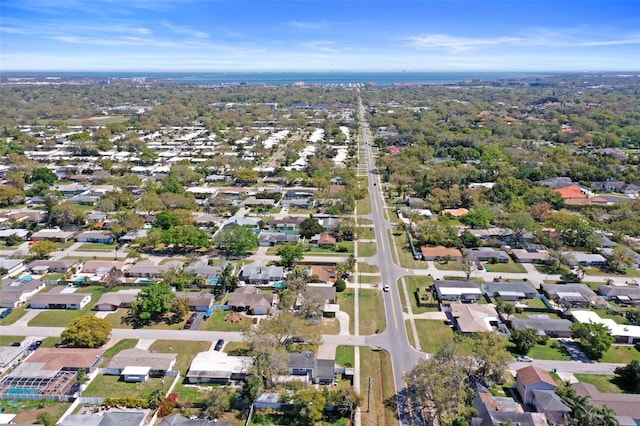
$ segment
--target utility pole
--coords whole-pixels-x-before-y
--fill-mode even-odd
[[[371,386],[371,378],[369,375],[368,380],[368,389],[367,406],[367,413],[371,412],[370,411],[370,404]]]

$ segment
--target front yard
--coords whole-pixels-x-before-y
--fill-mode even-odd
[[[422,295],[426,294],[425,290],[432,285],[434,281],[432,277],[424,276],[405,276],[404,279],[406,283],[407,290],[411,305],[412,311],[415,314],[421,314],[421,313],[438,311],[438,308],[434,308],[418,306],[416,292],[417,290]],[[404,312],[409,312],[405,302],[405,297],[403,287],[398,280],[398,287],[400,291],[401,300]],[[434,303],[437,303],[437,300],[433,300]]]
[[[89,315],[94,315],[93,308],[101,296],[105,292],[105,288],[101,286],[88,286],[88,287],[77,288],[77,293],[91,293],[92,295],[91,301],[83,309],[73,310],[66,309],[64,310],[46,310],[41,312],[32,319],[27,325],[32,326],[66,327],[71,321],[82,316]]]

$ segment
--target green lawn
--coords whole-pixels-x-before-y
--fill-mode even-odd
[[[352,346],[339,345],[336,349],[336,355],[335,359],[337,364],[344,367],[354,367],[354,347]]]
[[[360,379],[361,393],[363,396],[361,407],[363,425],[398,425],[396,405],[396,394],[390,355],[385,351],[375,351],[368,347],[360,347]],[[365,390],[369,390],[369,379],[371,384],[370,403],[369,407]]]
[[[368,273],[377,273],[381,272],[379,266],[363,262],[358,262],[357,267],[358,265],[358,270],[359,272]]]
[[[42,342],[41,347],[46,348],[52,348],[61,341],[61,337],[47,337],[42,340]]]
[[[488,263],[484,263],[484,266],[487,271],[501,273],[525,273],[527,272],[523,265],[516,263],[509,259],[509,262],[505,264],[506,263],[498,263],[492,264]]]
[[[463,268],[460,262],[456,261],[451,261],[447,263],[442,263],[438,261],[435,261],[434,264],[436,268],[436,269],[440,270],[451,271],[463,271]]]
[[[178,355],[176,364],[173,369],[180,371],[181,375],[185,375],[193,359],[198,353],[210,350],[212,342],[198,341],[184,341],[162,340],[156,340],[149,348],[150,352],[167,353],[177,353]]]
[[[458,336],[451,327],[445,324],[444,321],[436,320],[431,320],[417,319],[415,322],[420,342],[421,350],[427,353],[433,354],[437,352],[443,344],[454,341]],[[460,344],[461,352],[466,355],[471,355],[472,351],[471,344],[471,339],[461,339]],[[409,336],[413,333],[408,332]]]
[[[366,226],[359,226],[356,231],[358,239],[375,239],[375,233],[373,229],[373,228]]]
[[[13,324],[26,314],[26,305],[17,308],[13,308],[12,312],[6,317],[2,319],[0,319],[0,325],[9,325]]]
[[[630,345],[613,345],[605,354],[601,360],[601,362],[622,363],[627,364],[634,360],[640,361],[640,353],[634,346]]]
[[[134,328],[132,326],[123,322],[123,320],[128,314],[127,309],[119,309],[115,312],[111,313],[107,315],[104,319],[111,324],[113,328],[128,329]],[[178,330],[182,329],[186,321],[186,317],[182,322],[171,324],[164,322],[155,323],[144,327],[146,329],[155,329]]]
[[[403,267],[413,269],[428,269],[428,265],[426,261],[414,259],[413,255],[408,244],[406,235],[403,233],[397,234],[399,235],[393,234],[389,229],[388,234],[397,248],[399,258],[396,263],[399,263]],[[392,248],[391,252],[395,259],[395,252]]]
[[[90,286],[77,289],[77,293],[92,293],[92,300],[83,309],[77,310],[49,310],[41,312],[31,320],[27,325],[32,326],[66,327],[71,321],[82,316],[89,315],[94,315],[93,308],[102,294],[105,292],[105,288],[100,286]]]
[[[99,374],[91,383],[83,393],[84,397],[131,397],[140,398],[147,400],[152,391],[158,388],[162,388],[162,378],[153,378],[151,377],[144,382],[138,383],[126,383],[120,375],[105,375]],[[165,382],[165,387],[168,388],[172,378],[168,378]]]
[[[76,243],[74,242],[76,241],[68,241],[64,242],[57,242],[55,243],[57,248],[57,250],[63,250],[67,249]]]
[[[574,376],[581,382],[592,384],[599,391],[603,393],[625,393],[623,389],[619,387],[617,381],[618,377],[615,375],[589,374],[581,373],[574,373]]]
[[[22,400],[18,401],[13,401],[18,403],[19,407],[4,405],[2,406],[4,414],[13,414],[17,415],[13,418],[12,422],[18,424],[35,424],[40,423],[36,420],[40,414],[48,414],[57,421],[66,411],[70,407],[71,403],[63,403],[55,401],[33,401]]]
[[[377,247],[376,243],[368,242],[358,242],[358,256],[361,257],[367,257],[375,255],[377,251]]]
[[[349,316],[350,320],[350,324],[349,326],[351,334],[354,334],[354,310],[355,290],[348,288],[343,292],[337,294],[337,301],[340,306],[340,310],[346,312]]]
[[[378,275],[359,275],[359,282],[365,284],[377,285],[381,283],[381,277]]]
[[[434,281],[432,277],[424,276],[406,276],[404,277],[406,284],[409,298],[411,303],[412,311],[415,314],[420,314],[426,312],[438,311],[438,308],[419,307],[415,295],[416,290],[420,289],[421,295],[424,291],[424,289],[432,285]],[[404,312],[408,312],[407,305],[406,307],[404,292],[399,280],[398,282],[398,287],[400,291],[401,300]]]
[[[359,329],[359,335],[368,335],[382,332],[386,327],[386,322],[383,299],[381,293],[376,290],[361,289],[359,293],[359,309],[360,307],[359,318],[360,322]]]
[[[14,342],[22,342],[25,338],[25,336],[18,336],[4,335],[0,335],[0,346],[9,346]]]
[[[559,341],[555,340],[550,340],[544,345],[537,345],[533,347],[530,351],[528,355],[535,359],[558,360],[572,360],[571,356],[567,353],[563,346]]]
[[[596,276],[619,276],[636,277],[640,277],[640,270],[636,269],[632,269],[630,268],[622,272],[613,273],[609,271],[594,267],[586,267],[585,271],[587,275]]]
[[[602,318],[612,319],[614,321],[618,324],[625,325],[629,324],[629,322],[625,316],[621,316],[616,314],[616,313],[606,309],[591,309],[594,311]]]
[[[364,199],[358,200],[356,202],[356,210],[358,215],[364,215],[371,214],[372,210],[369,195],[367,194]]]
[[[84,243],[75,250],[77,251],[100,252],[109,252],[114,251],[118,244],[89,243]]]
[[[252,319],[248,317],[243,317],[241,322],[233,323],[225,320],[229,314],[229,312],[220,310],[215,312],[208,320],[202,322],[200,328],[209,331],[230,331],[241,332],[251,325]]]

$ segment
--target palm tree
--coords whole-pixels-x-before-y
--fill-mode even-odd
[[[596,424],[602,426],[618,426],[619,422],[618,423],[617,415],[616,411],[609,407],[605,405],[603,407],[597,410],[597,417],[594,419]]]

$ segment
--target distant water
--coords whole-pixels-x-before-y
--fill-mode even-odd
[[[193,73],[136,72],[16,72],[12,73],[3,73],[0,77],[35,77],[40,78],[49,77],[72,78],[115,79],[139,78],[144,77],[153,80],[162,80],[175,83],[221,84],[234,84],[243,83],[252,84],[285,85],[302,82],[312,84],[330,85],[334,84],[345,85],[357,83],[381,85],[406,84],[454,84],[469,80],[493,81],[501,79],[516,79],[542,77],[560,74],[558,73],[494,72],[225,72]]]

